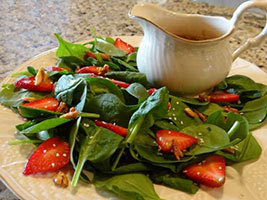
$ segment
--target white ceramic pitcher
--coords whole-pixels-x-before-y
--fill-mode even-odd
[[[257,46],[265,39],[267,32],[267,25],[256,37],[249,39],[239,48],[232,53],[229,44],[229,38],[234,31],[237,23],[242,13],[249,8],[259,8],[265,11],[267,10],[267,1],[249,1],[240,5],[234,13],[232,19],[228,20],[222,17],[205,16],[194,14],[181,14],[172,12],[149,3],[136,4],[129,13],[129,16],[140,23],[144,31],[144,36],[140,45],[137,57],[137,63],[139,71],[146,74],[148,81],[155,86],[166,86],[170,91],[187,95],[196,95],[213,87],[224,79],[229,73],[232,63],[242,52],[251,47]]]

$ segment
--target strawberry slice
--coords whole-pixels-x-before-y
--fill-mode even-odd
[[[51,82],[41,82],[40,84],[36,85],[35,84],[35,76],[30,76],[32,77],[26,77],[21,79],[14,83],[17,88],[26,89],[32,91],[47,92],[51,92],[53,89],[53,83]]]
[[[162,150],[164,152],[173,152],[178,160],[183,156],[183,155],[182,151],[186,149],[197,142],[198,141],[195,137],[188,135],[184,133],[171,130],[158,130],[156,134],[156,141],[161,151]]]
[[[96,59],[97,59],[96,54],[92,52],[88,51],[86,51],[86,55],[89,57]],[[109,60],[110,58],[110,56],[106,54],[102,53],[98,53],[102,58],[104,60]]]
[[[155,88],[151,88],[147,90],[148,94],[151,95],[158,90]]]
[[[125,128],[120,126],[109,123],[103,121],[95,120],[95,124],[98,126],[108,129],[123,137],[126,137],[128,133],[128,129]]]
[[[71,71],[67,68],[64,68],[52,66],[49,66],[45,68],[47,71],[59,72],[64,71],[70,72]]]
[[[99,74],[99,70],[98,67],[94,66],[88,66],[86,67],[81,68],[77,70],[76,69],[76,73],[92,73],[98,75]]]
[[[69,163],[70,157],[70,151],[69,144],[57,137],[54,137],[47,140],[40,145],[33,153],[30,157],[23,172],[24,175],[27,175],[39,173],[52,172],[57,170],[63,167]]]
[[[22,104],[23,107],[28,107],[40,109],[51,111],[55,111],[54,112],[57,110],[59,103],[57,99],[52,97],[48,97],[38,100],[33,101],[28,103]]]
[[[225,159],[222,157],[218,155],[211,155],[206,158],[206,159],[199,163],[190,165],[186,167],[183,171],[189,179],[191,179],[196,182],[204,185],[210,187],[218,187],[222,186],[225,182]]]
[[[114,45],[119,49],[127,53],[128,54],[132,53],[133,51],[134,53],[134,47],[124,41],[119,38],[115,38],[117,39],[115,40]]]
[[[216,92],[211,94],[210,97],[210,102],[216,103],[223,102],[229,102],[227,103],[237,102],[239,100],[239,96],[238,94],[234,94],[222,91],[223,92]]]

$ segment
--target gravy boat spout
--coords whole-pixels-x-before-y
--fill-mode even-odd
[[[199,94],[212,88],[224,79],[228,75],[233,61],[236,57],[250,46],[244,47],[246,45],[241,46],[233,55],[229,43],[229,38],[234,31],[236,23],[245,9],[252,7],[256,7],[254,2],[246,2],[237,9],[232,20],[228,20],[222,17],[206,16],[195,14],[181,14],[170,11],[150,3],[141,3],[134,6],[129,13],[129,17],[140,23],[144,32],[144,36],[140,45],[137,56],[137,65],[140,72],[145,73],[149,82],[156,87],[166,86],[172,92],[187,95],[194,95]],[[258,7],[266,7],[266,2]],[[261,39],[266,36],[264,33]]]

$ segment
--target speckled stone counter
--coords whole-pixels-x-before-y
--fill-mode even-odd
[[[141,0],[111,0],[107,1],[103,0],[94,1],[90,0],[51,0],[33,1],[29,0],[13,1],[6,1],[2,0],[0,8],[0,80],[7,76],[9,73],[21,63],[32,57],[57,46],[57,42],[53,34],[56,32],[62,35],[66,40],[73,41],[87,40],[91,36],[88,28],[94,27],[97,33],[104,36],[121,35],[126,35],[131,36],[138,35],[142,35],[142,29],[137,23],[128,18],[128,12],[130,8]],[[154,2],[161,6],[177,12],[224,16],[230,18],[234,10],[230,8],[220,7],[203,3],[196,3],[189,0],[150,0],[146,2]],[[257,34],[263,27],[265,23],[264,15],[249,13],[244,17],[230,41],[232,49],[235,49],[247,38]],[[242,57],[254,63],[267,72],[267,43],[265,42],[261,47],[252,49],[244,53]],[[0,182],[0,200],[13,199],[18,199]]]

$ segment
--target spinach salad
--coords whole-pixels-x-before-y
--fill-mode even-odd
[[[203,94],[195,98],[188,98],[181,96],[173,95],[166,87],[156,88],[151,87],[144,74],[137,71],[136,57],[138,49],[133,47],[120,39],[106,38],[95,36],[93,40],[85,44],[73,44],[62,39],[59,35],[55,34],[59,44],[56,54],[59,60],[56,66],[39,69],[29,66],[25,72],[21,72],[11,75],[17,78],[17,82],[3,84],[0,94],[0,103],[28,120],[24,123],[16,125],[18,140],[10,142],[10,144],[23,144],[28,143],[37,144],[44,154],[51,147],[48,140],[53,140],[53,146],[59,145],[65,158],[58,164],[55,156],[45,157],[46,161],[53,160],[43,171],[38,169],[42,159],[39,151],[34,152],[29,160],[24,172],[25,175],[42,172],[58,170],[70,162],[75,171],[71,181],[71,186],[75,187],[79,180],[94,185],[99,189],[108,191],[124,199],[153,200],[160,199],[153,187],[153,183],[162,185],[193,194],[197,192],[201,183],[213,187],[221,186],[226,181],[224,177],[216,184],[210,180],[200,180],[192,178],[188,172],[194,170],[205,161],[210,162],[216,161],[222,171],[222,166],[218,164],[224,162],[229,165],[257,158],[261,155],[261,148],[251,132],[263,124],[267,113],[267,86],[256,82],[246,76],[236,75],[228,77],[214,88],[211,94]],[[183,146],[177,137],[190,142],[187,146]],[[87,178],[85,171],[93,173],[93,178]]]

